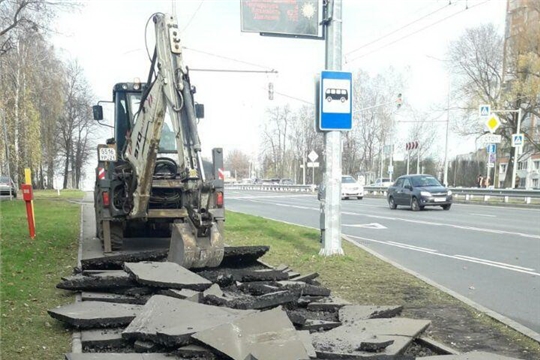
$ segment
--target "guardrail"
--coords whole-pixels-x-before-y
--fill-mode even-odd
[[[540,203],[540,190],[509,189],[481,188],[449,188],[453,194],[454,200],[459,200],[472,201],[479,199],[486,202],[493,198],[501,202],[508,203],[512,199],[528,204],[534,200],[535,203]],[[269,191],[286,192],[297,192],[314,193],[318,190],[316,185],[289,185],[267,184],[226,184],[225,189],[238,190]],[[364,186],[364,195],[386,196],[387,187]]]
[[[225,189],[244,190],[267,191],[297,192],[310,192],[312,193],[316,191],[317,187],[316,185],[290,185],[268,184],[225,184]]]

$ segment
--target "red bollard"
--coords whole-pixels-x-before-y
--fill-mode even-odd
[[[35,239],[35,230],[34,217],[32,203],[33,197],[33,193],[32,186],[28,184],[23,184],[21,185],[23,196],[23,200],[24,200],[26,204],[27,220],[28,220],[29,232],[31,239]]]

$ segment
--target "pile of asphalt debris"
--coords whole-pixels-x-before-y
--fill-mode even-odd
[[[219,268],[190,271],[177,264],[164,261],[165,254],[149,253],[145,262],[145,254],[139,254],[136,260],[132,257],[117,257],[103,258],[95,262],[83,262],[74,274],[63,278],[56,287],[80,293],[79,301],[72,304],[49,310],[49,315],[73,328],[79,334],[83,352],[65,354],[67,360],[115,359],[120,360],[196,359],[275,360],[322,359],[442,359],[446,360],[469,359],[510,359],[491,354],[481,353],[458,354],[450,349],[423,336],[431,321],[400,318],[401,306],[368,306],[354,305],[331,295],[331,291],[317,282],[318,273],[302,275],[283,265],[273,268],[257,260],[268,251],[268,247],[235,247],[225,249],[225,259]]]

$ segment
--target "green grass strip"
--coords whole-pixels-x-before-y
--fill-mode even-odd
[[[76,266],[80,223],[80,205],[66,201],[71,199],[75,200],[82,199],[82,191],[62,191],[60,198],[55,191],[36,191],[34,203],[36,226],[36,239],[30,240],[28,233],[25,205],[21,199],[12,201],[6,200],[0,202],[0,221],[1,277],[0,290],[1,310],[0,359],[60,359],[63,353],[70,351],[71,332],[58,322],[49,317],[46,310],[57,306],[74,301],[73,295],[55,288],[61,276],[71,273],[71,269]]]

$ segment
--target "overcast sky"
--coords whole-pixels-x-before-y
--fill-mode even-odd
[[[86,0],[81,10],[76,13],[62,15],[56,25],[59,34],[53,39],[64,57],[78,60],[85,70],[86,75],[97,99],[111,100],[113,83],[133,80],[136,76],[146,80],[150,64],[145,46],[145,23],[154,12],[172,13],[175,8],[182,37],[185,63],[192,68],[263,70],[277,69],[278,75],[195,72],[191,74],[192,82],[197,88],[196,101],[205,104],[205,117],[200,124],[200,132],[204,155],[210,155],[212,147],[239,148],[255,158],[259,149],[259,134],[266,107],[289,103],[294,107],[314,101],[314,78],[324,67],[324,41],[262,37],[254,33],[241,33],[240,28],[240,0],[123,0]],[[433,58],[444,59],[448,43],[458,37],[467,28],[491,22],[503,33],[507,0],[343,0],[343,50],[346,60],[343,64],[343,70],[354,72],[361,68],[375,75],[391,66],[406,73],[408,88],[403,91],[405,101],[414,108],[428,110],[447,97],[448,75],[443,63]],[[275,101],[268,100],[267,85],[272,80],[276,92]],[[459,151],[451,138],[450,155],[474,150],[460,147]],[[149,44],[153,44],[154,32],[151,22],[146,33]],[[444,147],[443,127],[439,146]],[[288,94],[289,98],[276,93]]]

